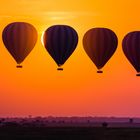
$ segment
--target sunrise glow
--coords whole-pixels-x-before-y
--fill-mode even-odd
[[[140,78],[135,76],[136,72],[135,70],[127,60],[122,51],[122,39],[130,31],[140,30],[139,6],[140,2],[139,0],[131,1],[126,1],[119,0],[115,1],[109,0],[76,0],[67,1],[63,0],[22,0],[6,0],[1,1],[0,10],[0,30],[1,34],[6,25],[12,22],[21,21],[31,23],[38,30],[38,41],[33,50],[22,64],[24,68],[20,69],[16,69],[16,63],[5,47],[1,37],[0,46],[0,63],[1,67],[0,74],[1,79],[0,90],[0,116],[25,116],[29,115],[38,116],[50,116],[48,115],[57,116],[136,116],[140,116],[139,105],[140,107]],[[104,74],[96,74],[97,69],[84,51],[82,41],[84,35],[86,31],[94,27],[104,27],[109,28],[115,32],[118,37],[119,42],[117,50],[113,56],[103,69]],[[78,32],[79,40],[77,48],[63,66],[63,72],[57,72],[57,65],[48,53],[43,45],[43,37],[42,35],[45,30],[51,26],[58,24],[70,25]]]

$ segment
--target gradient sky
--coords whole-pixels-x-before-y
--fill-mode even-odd
[[[131,0],[116,0],[118,1],[110,0],[71,0],[69,1],[63,0],[2,0],[0,6],[0,30],[1,34],[5,26],[11,22],[18,21],[24,21],[33,24],[37,29],[39,36],[38,41],[34,49],[31,53],[25,60],[23,63],[23,69],[16,69],[16,63],[5,48],[0,38],[0,63],[1,67],[0,72],[1,81],[0,88],[0,116],[25,116],[30,115],[37,116],[41,115],[46,116],[50,115],[55,116],[121,116],[131,116],[140,117],[140,78],[135,76],[136,73],[134,69],[126,59],[122,51],[121,43],[123,38],[129,31],[140,30],[140,7],[139,9],[140,1],[138,0],[133,1]],[[79,35],[79,42],[76,50],[63,67],[65,71],[61,72],[56,70],[57,66],[41,44],[41,36],[44,30],[54,24],[67,24],[75,28]],[[82,39],[85,32],[89,29],[95,27],[107,27],[113,30],[117,35],[119,39],[119,43],[117,51],[107,64],[105,65],[103,74],[97,74],[95,66],[85,53],[82,44]]]

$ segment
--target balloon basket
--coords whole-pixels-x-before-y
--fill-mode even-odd
[[[140,73],[139,73],[137,74],[136,75],[136,76],[140,76]]]
[[[99,70],[98,69],[97,73],[103,73],[103,71]]]
[[[18,68],[22,68],[24,66],[20,65],[15,66]]]
[[[57,68],[58,71],[63,71],[63,68]]]

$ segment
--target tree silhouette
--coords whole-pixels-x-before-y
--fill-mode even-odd
[[[129,121],[129,123],[133,123],[134,119],[133,121],[133,118],[130,118]]]
[[[107,122],[103,122],[102,125],[103,128],[105,128],[109,125],[108,124]]]

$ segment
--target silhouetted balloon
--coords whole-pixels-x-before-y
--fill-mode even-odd
[[[138,73],[140,72],[140,31],[133,31],[135,32],[131,32],[127,34],[124,38],[122,43],[123,49],[123,51],[125,55],[129,61],[133,66]],[[137,74],[137,76],[140,76],[140,74]]]
[[[15,22],[6,26],[4,30],[2,35],[3,41],[7,49],[13,57],[17,63],[18,64],[22,63],[23,61],[32,50],[34,47],[36,43],[37,39],[37,32],[36,30],[31,24],[23,22]],[[23,67],[19,65],[18,65],[17,67]]]
[[[84,50],[85,50],[87,54],[96,66],[98,69],[97,73],[102,73],[102,71],[100,69],[104,66],[114,53],[117,47],[118,41],[116,34],[111,30],[106,28],[93,28],[89,30],[85,33],[85,34],[83,38],[83,42]]]
[[[46,49],[51,56],[55,61],[59,67],[58,70],[64,70],[61,67],[70,56],[76,48],[78,41],[78,35],[76,31],[71,27],[66,25],[55,25],[50,27],[44,32],[43,40],[44,44],[44,45]]]

